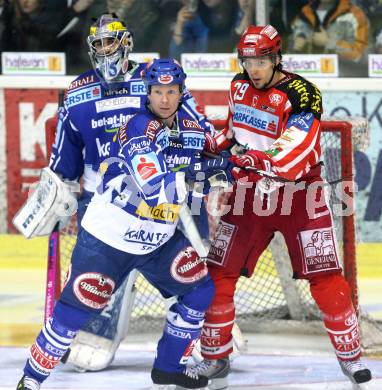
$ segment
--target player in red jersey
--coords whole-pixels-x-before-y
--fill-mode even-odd
[[[309,280],[311,293],[322,313],[324,323],[343,372],[355,384],[367,382],[371,379],[370,370],[360,361],[361,349],[357,316],[351,298],[349,285],[342,275],[331,213],[324,198],[320,159],[320,119],[322,111],[321,94],[315,85],[298,75],[282,70],[281,55],[281,38],[273,26],[249,26],[242,36],[237,46],[239,59],[243,68],[243,73],[237,74],[231,82],[229,101],[229,113],[225,129],[207,141],[208,150],[216,153],[235,144],[235,150],[241,150],[241,154],[231,157],[235,165],[234,172],[237,182],[228,202],[230,210],[221,220],[208,256],[210,271],[216,287],[215,297],[208,310],[201,338],[201,348],[204,359],[196,368],[197,372],[212,378],[212,389],[226,388],[229,369],[228,355],[232,352],[232,327],[235,319],[234,294],[236,284],[240,276],[250,277],[262,252],[267,248],[276,231],[281,231],[286,241],[295,278]],[[261,177],[250,169],[266,171],[292,183],[287,184]],[[244,210],[239,210],[235,202],[243,192],[243,185],[245,193]]]

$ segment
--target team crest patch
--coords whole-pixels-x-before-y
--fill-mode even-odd
[[[73,284],[73,290],[75,295],[79,301],[85,305],[94,309],[100,309],[104,308],[107,304],[113,292],[115,286],[115,282],[110,278],[105,275],[98,273],[94,272],[92,273],[87,273],[79,275],[75,280]]]
[[[227,223],[221,220],[216,231],[214,240],[211,246],[207,259],[208,262],[221,266],[225,266],[226,257],[232,245],[234,237],[237,231],[237,226]]]
[[[173,76],[169,75],[160,75],[159,79],[157,80],[162,84],[170,84],[173,80]]]
[[[276,106],[277,106],[281,103],[282,99],[282,97],[281,95],[276,93],[272,93],[271,95],[270,93],[269,99],[271,103],[272,104]]]
[[[195,251],[193,247],[189,246],[177,254],[172,263],[170,269],[171,274],[174,279],[182,283],[192,283],[197,281],[201,279],[208,274],[208,270],[206,264],[205,259],[198,256],[197,252]]]
[[[299,237],[303,258],[303,270],[304,274],[319,272],[323,271],[340,269],[338,258],[338,252],[332,228],[325,228],[321,229],[311,230],[300,232]]]

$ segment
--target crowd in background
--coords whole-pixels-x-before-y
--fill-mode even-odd
[[[233,52],[238,39],[248,25],[256,22],[256,0],[0,0],[0,39],[1,51],[50,51],[65,52],[67,57],[67,74],[77,74],[89,68],[86,40],[92,20],[107,10],[115,13],[126,22],[134,37],[134,52],[159,52],[161,57],[172,57],[180,59],[181,53],[222,53]],[[289,53],[337,53],[339,58],[341,76],[367,76],[367,53],[382,53],[382,0],[269,0],[269,22],[276,27],[283,38],[283,51]]]

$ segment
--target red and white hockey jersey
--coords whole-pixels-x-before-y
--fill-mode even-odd
[[[297,74],[283,72],[286,76],[273,87],[263,90],[255,89],[246,73],[237,74],[231,82],[229,102],[229,114],[227,120],[228,129],[232,130],[234,137],[238,143],[248,149],[264,151],[269,155],[273,163],[273,171],[279,175],[291,180],[300,179],[315,165],[320,161],[320,119],[322,111],[321,93],[316,86]]]

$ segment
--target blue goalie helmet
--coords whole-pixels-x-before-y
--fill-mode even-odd
[[[128,69],[128,56],[133,48],[133,39],[125,24],[114,14],[102,14],[90,28],[89,36],[87,38],[87,42],[90,50],[89,54],[93,67],[100,76],[108,83],[116,80],[118,76],[125,73]]]
[[[180,91],[182,92],[185,86],[186,75],[183,70],[181,66],[176,60],[169,58],[165,59],[155,59],[147,65],[143,73],[142,77],[147,89],[148,93],[150,93],[151,86],[156,85],[179,85]]]

